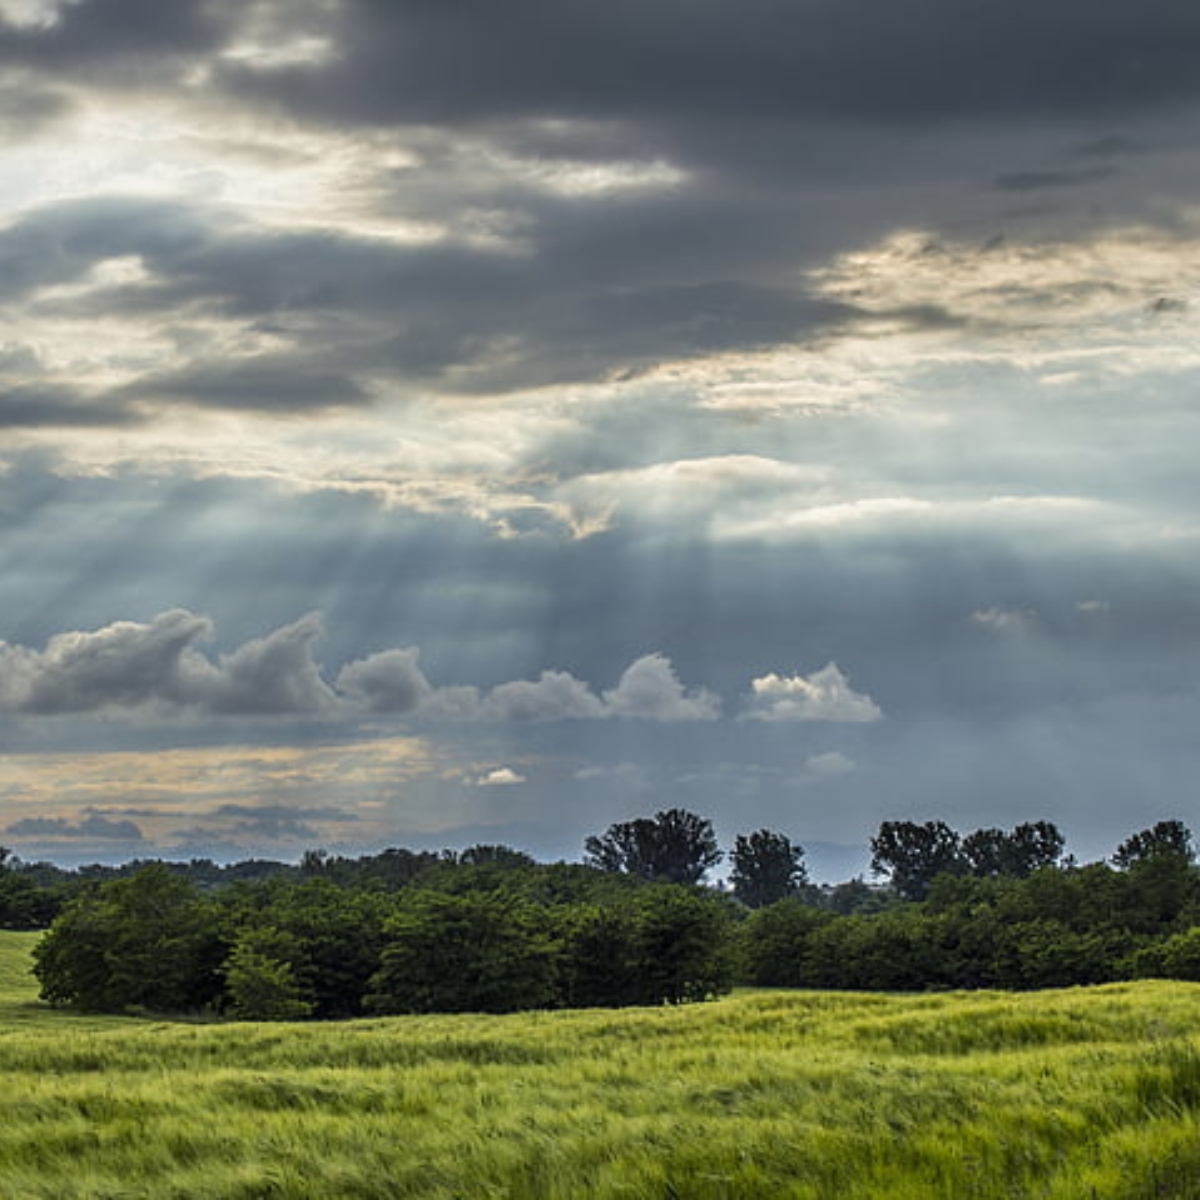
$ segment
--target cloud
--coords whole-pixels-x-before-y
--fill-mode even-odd
[[[1117,168],[1106,165],[1064,170],[1038,170],[1014,172],[1000,176],[995,182],[995,186],[1002,190],[1020,192],[1079,186],[1112,178],[1118,174]]]
[[[236,836],[247,836],[277,841],[318,841],[322,835],[312,822],[354,823],[360,820],[356,814],[337,809],[281,805],[231,804],[220,805],[212,814],[212,818],[223,825],[233,822],[229,832]]]
[[[194,642],[212,633],[211,622],[182,609],[161,614],[150,623],[117,622],[94,632],[69,632],[53,636],[42,653],[0,642],[0,702],[7,711],[46,714],[93,711],[111,707],[132,708],[156,704],[185,704],[196,701],[197,661],[189,653]],[[208,674],[201,669],[199,680],[207,680]]]
[[[868,0],[851,11],[834,4],[797,6],[784,0],[747,0],[735,10],[713,1],[691,5],[684,22],[675,8],[662,1],[598,10],[576,0],[546,6],[524,0],[499,12],[482,0],[457,5],[452,12],[429,6],[386,6],[358,0],[335,9],[322,29],[340,51],[326,61],[270,69],[235,61],[223,65],[221,81],[242,94],[317,118],[382,126],[397,122],[466,125],[474,121],[534,118],[552,111],[564,119],[620,120],[638,112],[657,119],[878,120],[891,124],[944,112],[1032,118],[1142,105],[1197,92],[1190,56],[1179,49],[1194,45],[1199,25],[1192,11],[1164,0],[1146,0],[1136,14],[1116,0],[1068,0],[1052,5],[1016,0],[1001,10],[966,11],[952,0],[928,0],[918,11],[883,0]]]
[[[603,698],[568,672],[546,670],[537,679],[506,682],[485,691],[470,685],[433,686],[422,672],[416,647],[387,650],[347,663],[330,684],[313,656],[312,645],[322,633],[321,619],[313,613],[247,643],[214,661],[197,651],[195,644],[214,635],[212,621],[181,609],[163,613],[148,623],[117,622],[92,632],[55,634],[42,652],[0,641],[0,712],[39,715],[156,711],[163,716],[189,711],[216,716],[309,716],[348,720],[364,713],[415,715],[428,720],[511,723],[634,718],[661,721],[709,720],[719,715],[720,700],[706,689],[685,690],[668,659],[652,654],[635,661]]]
[[[319,363],[305,359],[301,352],[292,355],[254,356],[240,362],[198,363],[178,371],[147,375],[125,390],[125,394],[139,400],[179,400],[201,407],[292,413],[361,405],[368,399],[363,387],[350,377],[322,369]]]
[[[145,416],[134,407],[117,397],[89,395],[68,384],[44,382],[6,385],[0,376],[0,427],[14,430],[33,429],[83,429],[107,426],[132,426],[142,422]]]
[[[1017,634],[1029,631],[1037,627],[1039,618],[1036,610],[1026,609],[1016,609],[994,606],[972,612],[970,619],[973,625],[997,634]],[[1090,611],[1080,605],[1079,612]]]
[[[714,719],[720,712],[720,699],[704,688],[687,691],[679,681],[669,660],[655,653],[636,660],[623,674],[616,687],[598,696],[589,685],[565,671],[544,671],[537,680],[505,682],[486,692],[471,686],[436,687],[421,700],[417,715],[433,719],[525,723],[626,718],[671,722]]]
[[[364,704],[370,710],[383,713],[405,713],[416,709],[429,698],[433,690],[419,666],[419,649],[412,647],[384,651],[350,663],[343,667],[337,677],[337,686],[340,691]]]
[[[144,840],[140,827],[131,820],[111,820],[100,814],[91,813],[76,821],[58,817],[38,817],[24,818],[9,825],[5,830],[6,835],[27,839],[78,840],[94,840],[134,843]]]
[[[867,723],[882,720],[882,710],[869,695],[855,692],[836,663],[832,662],[807,677],[801,675],[783,676],[773,673],[753,680],[750,706],[742,713],[745,718],[769,722],[836,722]]]
[[[830,751],[810,755],[804,760],[803,776],[806,780],[819,781],[840,777],[854,772],[857,768],[856,763],[840,751]]]
[[[117,622],[92,632],[68,632],[52,637],[43,652],[0,642],[0,711],[43,715],[149,709],[165,712],[193,709],[215,715],[293,715],[329,712],[338,702],[311,656],[311,645],[320,632],[319,620],[311,615],[246,644],[214,664],[195,649],[195,643],[213,635],[212,621],[182,609],[165,612],[148,623]]]
[[[546,671],[535,681],[517,681],[500,685],[491,691],[481,706],[481,716],[501,721],[540,721],[570,719],[597,719],[609,715],[607,708],[587,685],[566,672]]]
[[[527,777],[508,767],[500,767],[491,770],[473,780],[476,787],[513,786],[527,782]]]
[[[644,765],[631,762],[622,762],[609,766],[592,765],[578,769],[571,775],[574,780],[584,783],[611,783],[620,786],[622,790],[630,790],[636,792],[645,792],[651,790],[651,782],[650,773]]]
[[[247,643],[228,656],[222,656],[216,668],[197,671],[196,692],[210,711],[225,714],[301,715],[332,712],[339,704],[336,695],[324,680],[311,654],[311,645],[321,633],[320,619],[314,614],[310,614],[297,621]]]
[[[659,654],[651,654],[638,659],[623,674],[616,688],[603,693],[607,711],[611,716],[666,721],[714,720],[720,713],[720,700],[715,694],[703,688],[686,691],[676,675],[670,660]]]

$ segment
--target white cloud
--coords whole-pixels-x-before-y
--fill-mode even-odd
[[[645,767],[633,762],[624,762],[611,766],[600,766],[594,765],[582,768],[576,771],[573,776],[576,781],[584,783],[609,783],[618,785],[623,789],[641,792],[651,790],[650,776]]]
[[[719,716],[720,700],[716,695],[704,688],[686,691],[678,679],[670,660],[659,654],[651,654],[638,659],[623,674],[616,688],[603,693],[608,714],[619,717],[631,717],[664,721],[711,720]]]
[[[856,763],[840,751],[829,751],[808,756],[804,763],[804,777],[806,781],[820,781],[840,777],[854,772],[857,768]]]
[[[878,721],[884,715],[870,695],[855,692],[836,663],[832,662],[807,677],[801,675],[783,676],[773,673],[753,680],[750,706],[743,715],[750,719],[772,722],[799,721],[850,722],[864,723]]]
[[[527,778],[511,768],[504,766],[489,771],[475,779],[475,786],[481,787],[510,786],[518,785],[527,782]]]
[[[970,619],[973,624],[998,634],[1016,634],[1030,630],[1037,624],[1037,613],[1032,610],[1007,609],[999,607],[992,607],[985,610],[978,610],[972,613]]]

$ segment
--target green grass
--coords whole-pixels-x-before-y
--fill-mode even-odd
[[[405,1018],[324,1025],[212,1025],[76,1016],[39,1007],[27,969],[30,936],[0,934],[0,1196],[20,1198],[380,1198],[402,1197],[761,1200],[777,1197],[829,1200],[1044,1197],[1048,1200],[1134,1200],[1200,1196],[1200,988],[1182,984],[1149,983],[1016,996],[991,993],[915,996],[756,992],[693,1007],[492,1017]]]

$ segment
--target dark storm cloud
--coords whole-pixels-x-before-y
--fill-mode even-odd
[[[723,3],[625,2],[597,7],[579,0],[550,4],[529,0],[498,6],[479,1],[454,4],[360,0],[342,5],[336,38],[342,57],[327,65],[257,72],[228,67],[225,76],[248,92],[335,119],[392,122],[488,121],[511,116],[612,117],[745,116],[786,119],[827,117],[892,120],[947,115],[1043,114],[1121,108],[1198,94],[1200,14],[1179,0],[1154,0],[1135,9],[1117,0],[966,6],[951,0],[912,2],[821,0],[754,0],[735,6]]]
[[[0,131],[9,145],[19,144],[45,133],[54,125],[75,110],[73,104],[63,92],[55,88],[41,86],[20,74],[7,80],[0,79]]]
[[[251,6],[183,0],[165,7],[150,0],[85,0],[62,6],[52,26],[0,29],[0,61],[56,70],[117,73],[136,63],[141,82],[228,47],[241,31],[258,25],[284,39],[294,26],[331,36],[336,51],[328,61],[295,66],[223,63],[222,74],[242,89],[326,117],[388,123],[490,120],[513,116],[614,117],[740,114],[783,119],[826,117],[893,120],[938,115],[1074,112],[1149,104],[1197,94],[1200,15],[1182,0],[1148,0],[1134,8],[1117,0],[1017,0],[1005,5],[965,6],[953,0],[858,0],[748,0],[744,4],[622,1],[598,7],[582,0],[437,3],[426,0],[350,0],[330,10],[267,3]]]
[[[998,177],[995,182],[996,187],[1005,191],[1023,192],[1068,187],[1076,187],[1112,178],[1119,173],[1115,168],[1103,166],[1071,170],[1039,170],[1016,172]]]
[[[214,233],[209,219],[196,210],[180,204],[121,197],[98,197],[50,204],[26,214],[0,231],[0,303],[29,299],[40,289],[80,281],[94,265],[107,259],[141,255],[155,269],[181,270],[189,255],[195,253]]]
[[[230,28],[230,17],[237,10],[226,1],[181,0],[166,6],[151,0],[82,0],[60,4],[53,23],[0,27],[0,63],[16,63],[49,69],[82,71],[138,67],[141,84],[166,70],[177,59],[214,51],[222,45]]]
[[[236,838],[264,838],[270,840],[296,840],[314,842],[321,838],[312,821],[354,823],[359,819],[355,814],[336,809],[307,808],[302,806],[224,804],[215,809],[213,818],[223,825],[223,832]],[[207,836],[212,837],[212,830],[205,830]]]
[[[208,316],[246,321],[292,347],[235,361],[209,359],[202,348],[188,365],[146,375],[95,405],[48,404],[45,425],[132,420],[131,399],[278,413],[364,404],[368,393],[360,374],[435,382],[453,390],[490,392],[635,373],[672,359],[790,342],[855,319],[853,308],[807,295],[796,282],[736,280],[733,275],[784,274],[763,230],[748,233],[744,214],[710,205],[650,198],[571,205],[527,198],[533,241],[529,252],[513,254],[447,241],[413,247],[335,233],[284,233],[253,229],[225,214],[180,203],[113,198],[52,205],[28,214],[0,234],[0,297],[48,316],[154,319],[163,330]],[[132,257],[139,259],[146,277],[133,284],[98,285],[83,295],[40,297],[44,289],[84,281],[98,263]],[[38,424],[36,406],[9,402],[9,423]]]
[[[133,406],[115,397],[102,395],[94,397],[77,393],[67,386],[50,384],[6,386],[3,381],[3,371],[0,367],[0,428],[15,430],[42,428],[57,428],[62,429],[133,425],[141,422],[144,416]]]
[[[144,377],[125,391],[126,395],[147,400],[175,399],[197,406],[266,412],[293,413],[360,405],[367,399],[364,389],[352,379],[322,369],[320,364],[306,359],[299,352],[294,359],[278,356],[261,356],[237,363],[201,363],[183,370]]]
[[[94,840],[125,842],[139,842],[143,840],[143,832],[132,820],[111,820],[101,814],[87,814],[76,822],[65,818],[25,818],[9,825],[4,831],[7,836],[35,839]]]

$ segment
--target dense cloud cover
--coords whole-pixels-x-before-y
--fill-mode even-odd
[[[1196,314],[1200,303],[1200,11],[1172,0],[967,6],[947,0],[577,3],[276,0],[0,0],[0,745],[0,837],[24,853],[296,853],[302,848],[511,841],[542,854],[576,856],[586,833],[657,807],[681,804],[713,817],[722,836],[768,824],[803,842],[862,844],[883,818],[943,818],[960,827],[1052,818],[1091,855],[1139,824],[1187,813],[1198,705]]]

